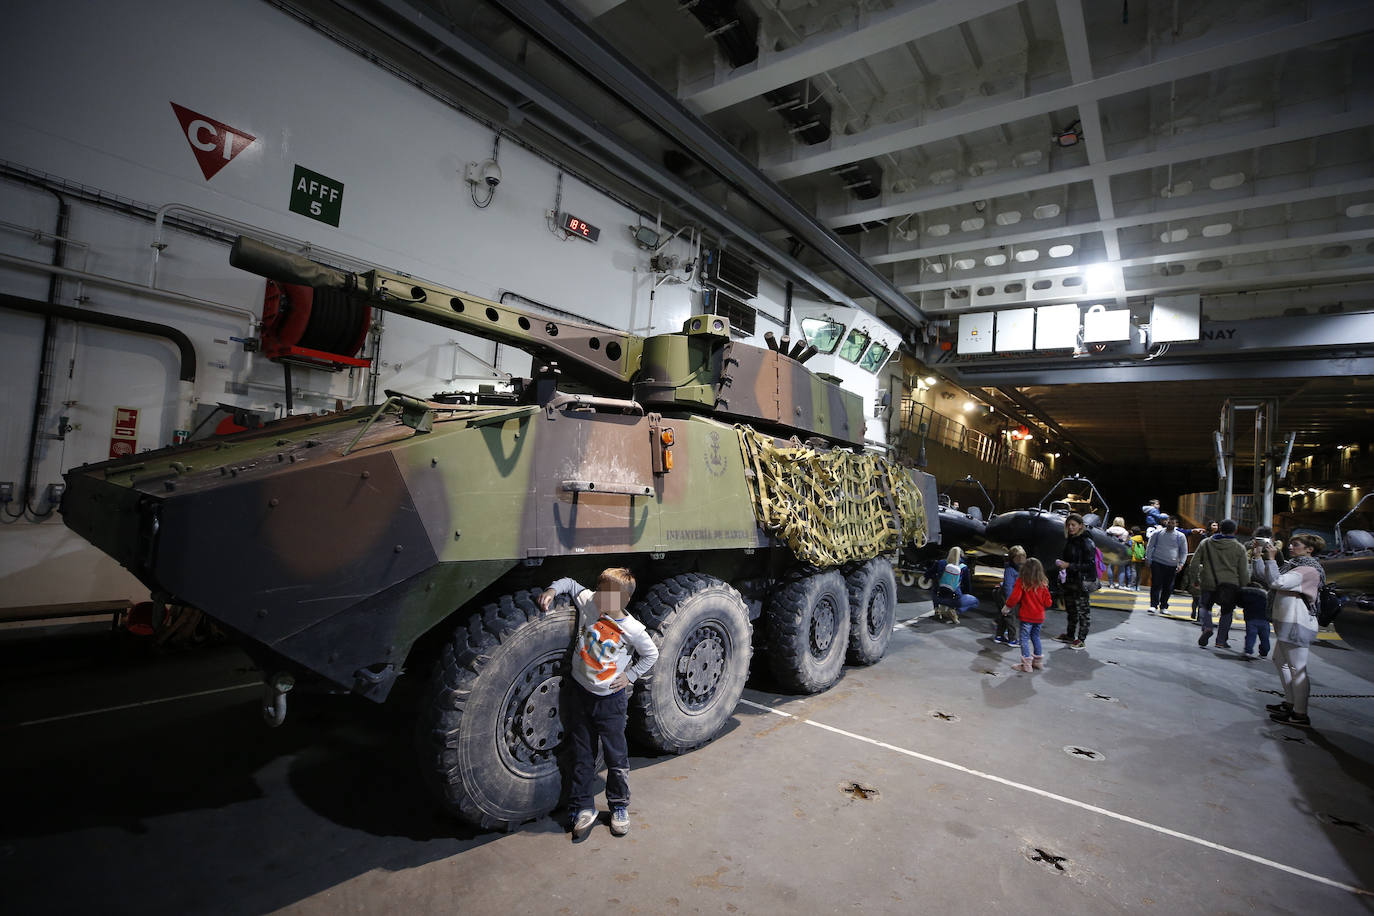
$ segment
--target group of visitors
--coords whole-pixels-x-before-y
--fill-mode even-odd
[[[1266,707],[1272,719],[1289,725],[1309,726],[1307,650],[1316,636],[1318,595],[1326,577],[1315,555],[1325,550],[1325,540],[1315,535],[1295,535],[1288,543],[1289,559],[1285,562],[1269,528],[1257,528],[1248,547],[1237,538],[1237,522],[1227,518],[1192,532],[1206,534],[1190,557],[1187,539],[1172,516],[1162,511],[1158,500],[1152,500],[1143,507],[1148,533],[1126,527],[1120,516],[1106,532],[1126,545],[1132,561],[1109,571],[1109,587],[1138,588],[1141,580],[1136,564],[1149,567],[1150,615],[1166,612],[1176,582],[1197,592],[1197,619],[1202,631],[1197,644],[1205,649],[1215,634],[1217,648],[1230,649],[1230,630],[1235,609],[1240,607],[1245,619],[1244,657],[1265,658],[1270,654],[1272,621],[1274,662],[1284,690],[1284,700]],[[1054,574],[1067,616],[1066,631],[1055,638],[1083,650],[1091,622],[1090,594],[1098,580],[1097,550],[1080,515],[1073,513],[1065,519],[1065,544],[1052,572],[1018,545],[1009,549],[1000,590],[1001,603],[995,619],[994,643],[1019,648],[1021,657],[1012,669],[1030,672],[1044,669],[1040,631],[1052,601],[1049,576]],[[936,615],[953,623],[979,602],[972,592],[972,575],[960,549],[953,547],[938,574]],[[1214,606],[1220,612],[1215,626],[1211,615]]]

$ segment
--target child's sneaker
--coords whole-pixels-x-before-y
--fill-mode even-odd
[[[572,831],[574,839],[579,839],[587,833],[594,825],[597,819],[597,812],[591,808],[586,808],[578,811],[574,819]]]
[[[628,807],[624,805],[613,806],[611,820],[611,831],[614,836],[623,836],[628,832],[630,825],[630,821],[628,811]]]
[[[1019,641],[1012,639],[1008,639],[1004,641],[1006,646],[1013,647],[1019,647]]]

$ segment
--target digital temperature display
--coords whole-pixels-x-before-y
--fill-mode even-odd
[[[600,233],[600,229],[569,213],[563,213],[560,218],[562,229],[572,235],[594,242],[598,240]]]

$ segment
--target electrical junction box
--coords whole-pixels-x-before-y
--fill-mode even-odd
[[[1029,351],[1034,348],[1035,308],[1003,310],[997,313],[996,338],[996,352]]]
[[[994,312],[984,312],[982,313],[967,313],[959,316],[957,352],[961,354],[988,354],[993,351],[994,335]]]
[[[1089,308],[1083,315],[1083,343],[1110,342],[1126,341],[1130,339],[1130,309],[1108,309],[1100,304]]]
[[[1150,326],[1150,339],[1152,343],[1158,343],[1180,341],[1196,341],[1200,339],[1200,295],[1196,292],[1178,296],[1166,297],[1156,297],[1152,306]]]
[[[1055,349],[1073,349],[1077,347],[1080,318],[1079,306],[1075,304],[1037,307],[1036,314],[1035,350]]]

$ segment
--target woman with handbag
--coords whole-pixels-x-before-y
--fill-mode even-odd
[[[1075,649],[1083,649],[1090,624],[1090,593],[1100,587],[1096,562],[1097,548],[1088,533],[1081,515],[1073,513],[1065,519],[1066,543],[1056,565],[1064,574],[1061,592],[1068,618],[1066,632],[1057,638]]]
[[[1216,648],[1229,648],[1229,632],[1235,608],[1240,600],[1240,589],[1249,584],[1251,576],[1250,563],[1246,548],[1235,538],[1236,522],[1230,518],[1220,521],[1218,533],[1201,541],[1193,556],[1189,580],[1199,586],[1199,621],[1202,627],[1202,633],[1198,640],[1199,647],[1206,647],[1213,634],[1211,611],[1215,603],[1219,608],[1219,621]]]

